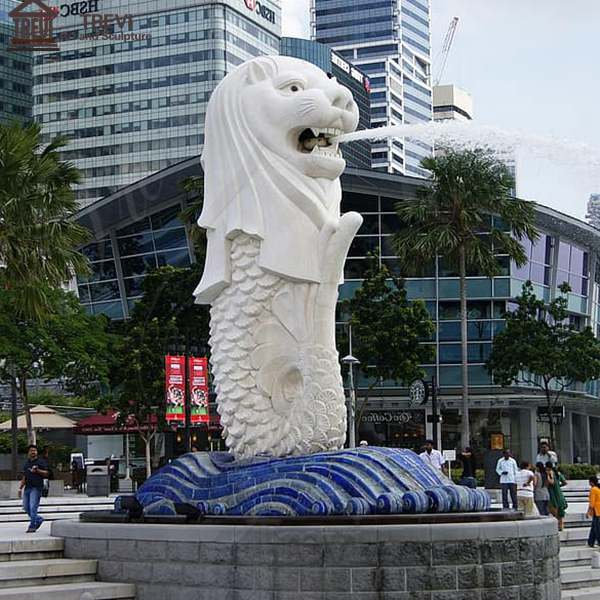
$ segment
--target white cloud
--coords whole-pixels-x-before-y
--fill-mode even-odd
[[[282,27],[284,36],[306,38],[310,38],[310,0],[282,0]]]

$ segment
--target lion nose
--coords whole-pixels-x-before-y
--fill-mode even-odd
[[[335,85],[331,86],[329,95],[332,105],[337,108],[351,112],[353,111],[354,105],[354,101],[351,92],[347,88],[340,85],[336,81]]]

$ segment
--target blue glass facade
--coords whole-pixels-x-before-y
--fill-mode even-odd
[[[430,11],[429,0],[312,0],[313,36],[316,40],[329,45],[368,75],[371,83],[371,126],[375,127],[432,121],[433,115],[430,76],[431,53],[430,40]],[[432,153],[429,145],[413,140],[391,139],[372,143],[372,166],[377,169],[420,177],[428,175],[419,165],[422,159]]]
[[[548,435],[548,424],[537,421],[537,407],[546,403],[534,388],[525,385],[503,388],[493,385],[484,366],[496,335],[504,326],[503,312],[511,309],[525,279],[532,279],[537,296],[549,299],[555,296],[562,281],[568,281],[573,289],[568,298],[571,322],[579,328],[589,324],[600,336],[600,233],[591,226],[541,206],[536,207],[537,222],[541,235],[536,244],[525,244],[529,260],[527,267],[519,269],[500,253],[501,272],[493,280],[469,272],[467,283],[468,303],[468,363],[473,445],[479,449],[490,448],[491,434],[500,434],[515,453],[530,460],[535,456],[535,439]],[[94,231],[95,239],[85,250],[93,263],[94,275],[87,281],[79,281],[80,300],[92,311],[122,318],[140,293],[140,285],[146,272],[160,264],[184,266],[193,260],[183,226],[176,217],[185,200],[176,183],[189,176],[202,174],[197,160],[189,160],[81,211],[80,222]],[[423,299],[436,327],[435,335],[422,343],[433,345],[436,360],[424,366],[428,376],[437,375],[444,422],[441,429],[443,447],[452,448],[459,444],[461,365],[458,277],[453,268],[440,258],[424,268],[422,277],[405,279],[409,299]],[[359,211],[365,221],[351,247],[345,269],[345,282],[340,289],[340,298],[350,297],[361,284],[368,250],[378,249],[382,260],[396,275],[402,275],[390,239],[399,226],[394,208],[398,199],[414,197],[419,179],[350,169],[342,177],[342,211]],[[409,406],[406,390],[395,382],[379,381],[372,392],[361,422],[361,436],[376,445],[416,447],[433,434],[426,418],[431,409]],[[596,381],[569,388],[565,399],[567,418],[559,430],[559,452],[565,463],[577,456],[600,463],[600,437],[574,435],[582,430],[600,432],[600,386]],[[357,377],[359,398],[371,380],[362,376]],[[338,330],[345,330],[344,315],[339,314]],[[490,216],[489,225],[496,217]]]
[[[91,262],[92,274],[88,277],[78,279],[78,293],[81,302],[91,314],[104,314],[113,319],[122,319],[126,316],[136,300],[141,297],[143,279],[148,272],[158,267],[169,265],[177,267],[189,267],[193,259],[188,241],[185,227],[178,216],[182,209],[182,204],[178,203],[132,222],[113,231],[107,236],[86,246],[83,251]]]
[[[54,23],[54,30],[60,46],[60,52],[35,54],[35,118],[43,124],[45,139],[49,140],[60,132],[73,140],[64,156],[80,169],[84,179],[76,192],[82,205],[88,204],[146,176],[187,158],[200,155],[203,142],[203,127],[206,104],[211,92],[225,74],[247,59],[262,54],[278,54],[281,21],[279,1],[266,0],[261,4],[272,10],[272,21],[252,10],[244,0],[216,0],[199,4],[182,0],[102,0],[100,13],[107,14],[132,15],[131,23],[126,25],[124,33],[133,35],[135,39],[91,39],[85,36],[99,32],[89,24],[86,30],[83,15],[59,16]],[[106,32],[120,34],[120,29],[113,22]],[[48,2],[49,6],[64,4],[58,0]]]
[[[0,123],[9,123],[16,120],[23,122],[31,119],[33,103],[32,94],[33,74],[32,76],[33,63],[31,53],[14,51],[8,49],[11,38],[14,32],[14,25],[9,13],[21,3],[13,0],[0,0]]]

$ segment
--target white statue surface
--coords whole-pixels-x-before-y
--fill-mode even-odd
[[[363,220],[357,212],[340,215],[341,187],[339,177],[346,166],[336,142],[329,139],[356,129],[359,111],[349,90],[311,63],[289,57],[276,56],[251,59],[222,80],[208,102],[202,163],[205,175],[204,207],[198,223],[206,229],[208,243],[205,270],[195,293],[197,303],[211,304],[211,362],[226,444],[236,458],[299,455],[343,448],[346,432],[345,400],[335,340],[335,309],[348,248]]]

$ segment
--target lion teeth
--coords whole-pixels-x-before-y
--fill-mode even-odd
[[[325,128],[309,127],[308,129],[312,132],[315,137],[319,137],[320,134],[327,136],[338,136],[343,134],[343,131],[337,128]]]

